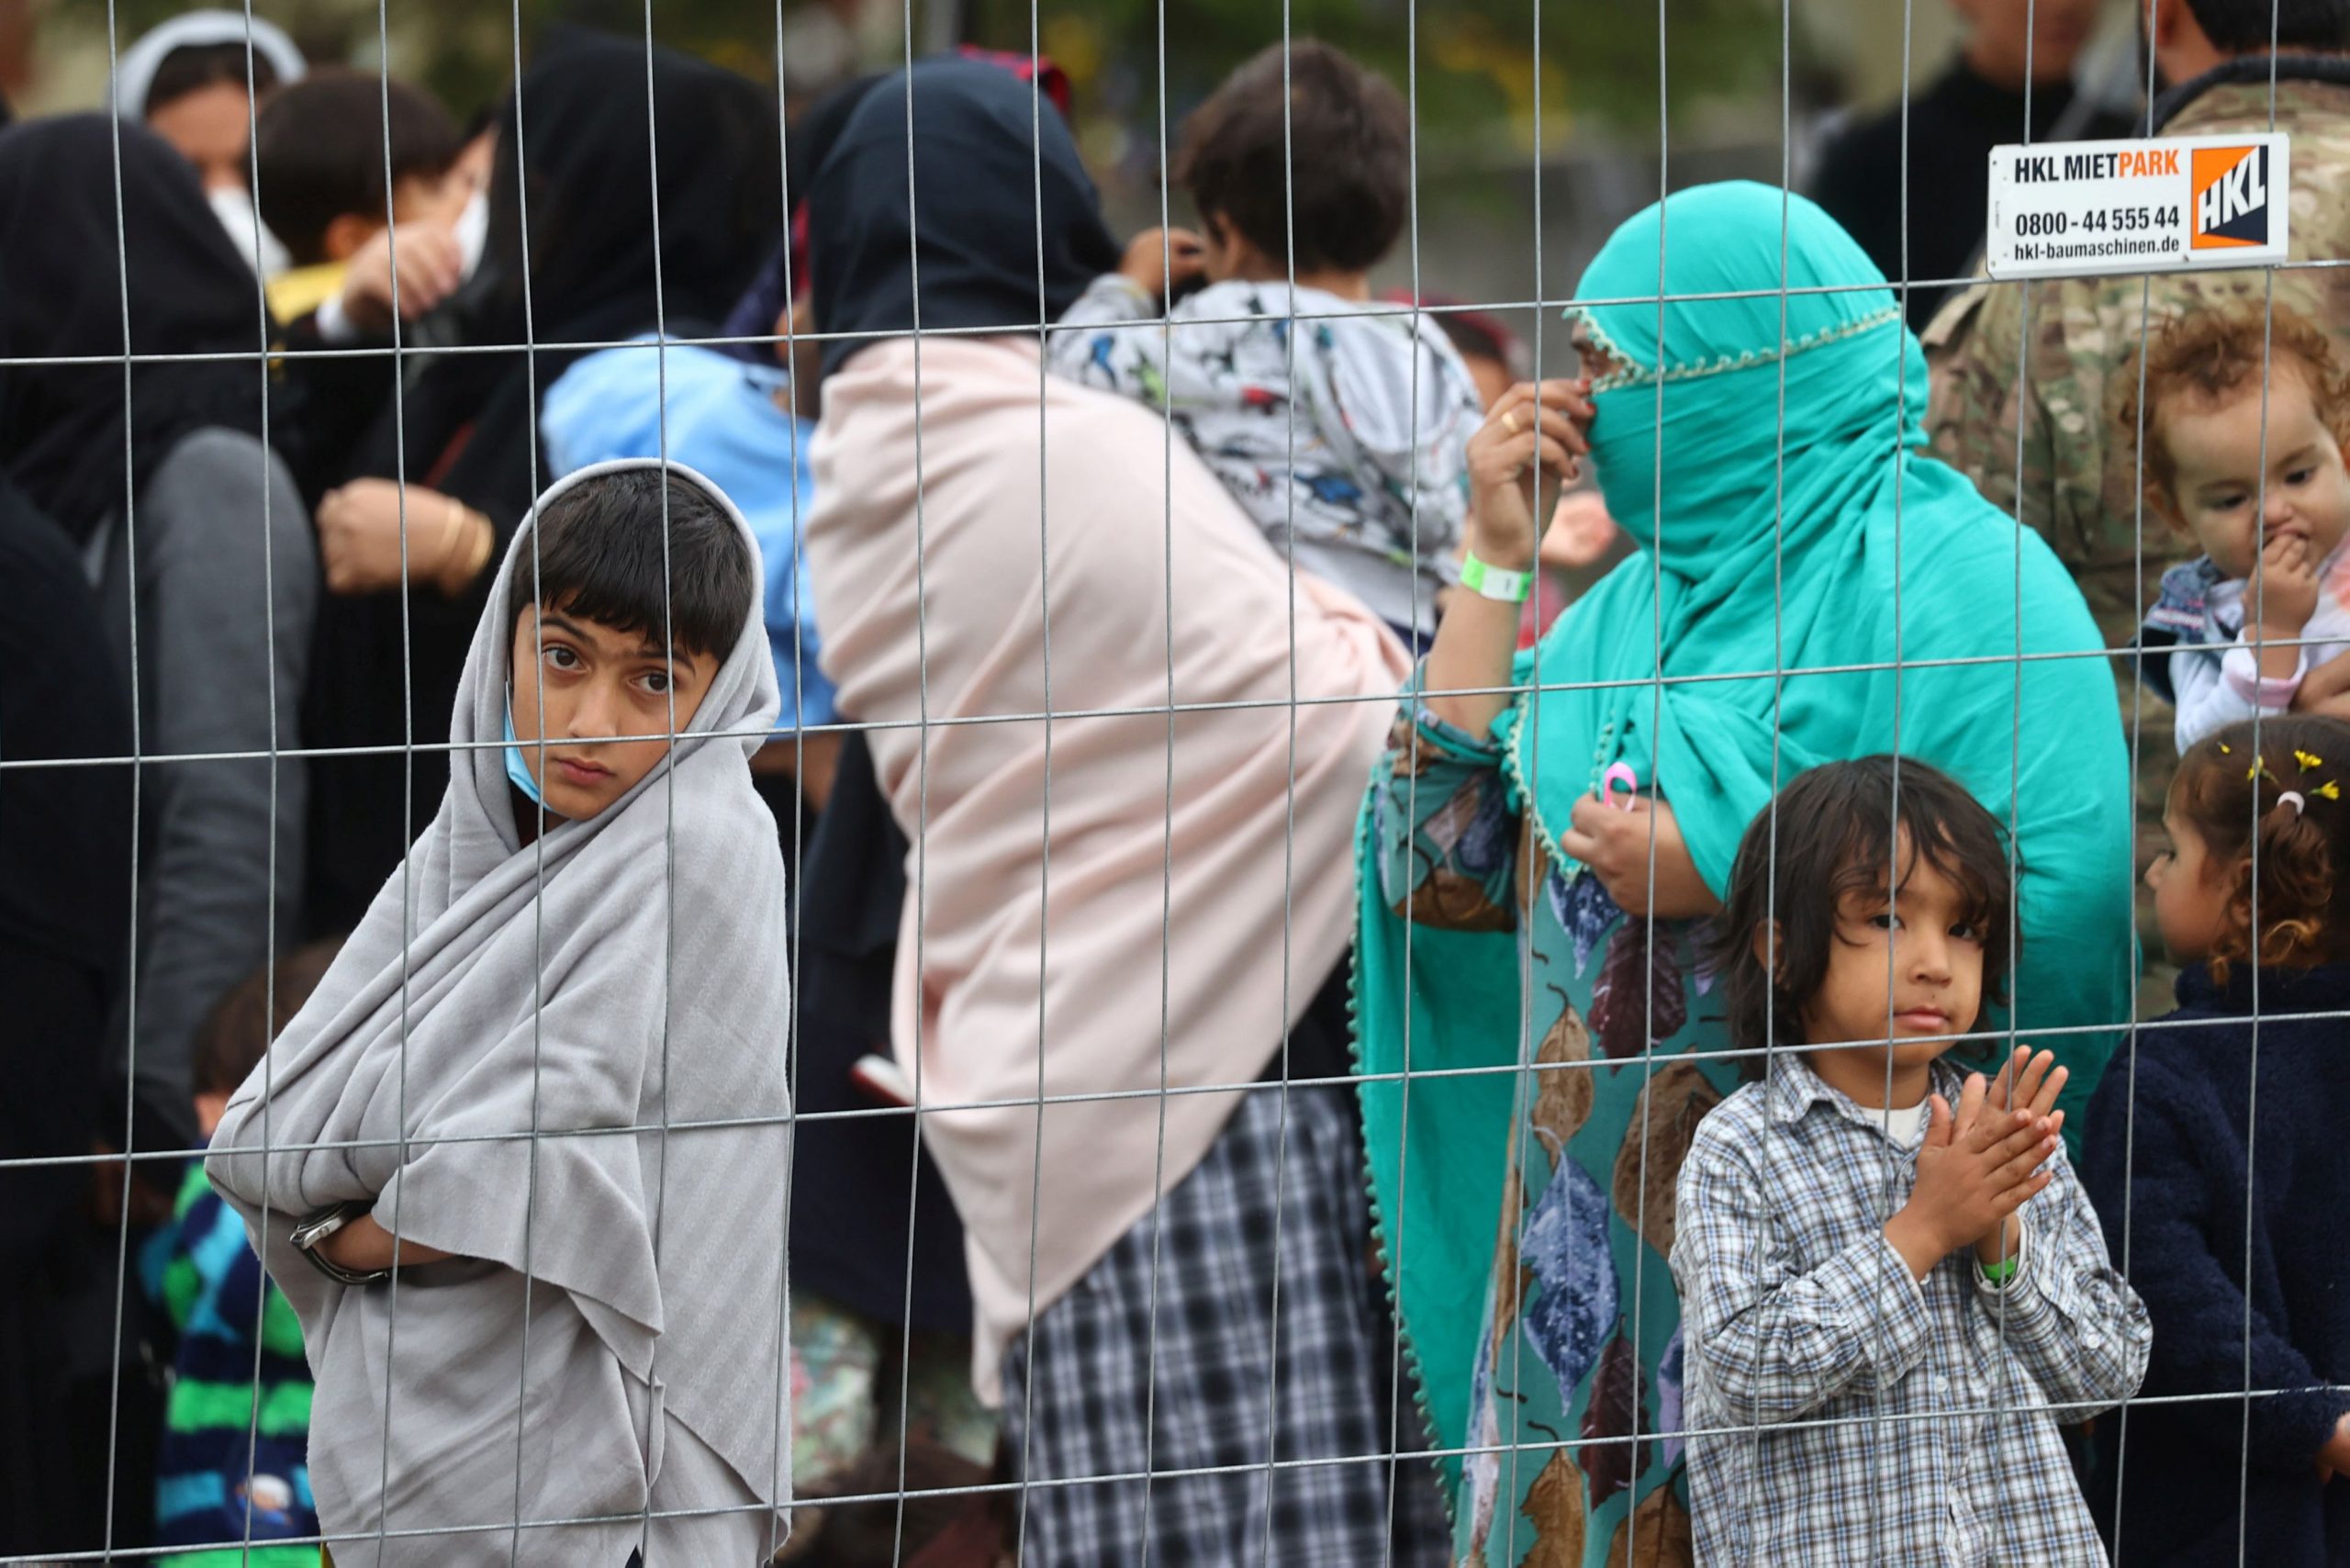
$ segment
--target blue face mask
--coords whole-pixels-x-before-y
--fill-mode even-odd
[[[530,772],[524,753],[520,745],[512,719],[509,695],[505,716],[505,757],[507,773],[510,782],[535,804],[544,807],[544,802],[539,786]]]

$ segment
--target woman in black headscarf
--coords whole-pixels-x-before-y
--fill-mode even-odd
[[[149,767],[143,776],[134,1034],[129,1041],[142,1144],[195,1142],[188,1068],[196,1029],[222,993],[267,958],[274,903],[279,941],[291,937],[301,876],[305,768],[267,754],[296,746],[318,572],[308,518],[284,465],[266,445],[268,348],[258,282],[219,228],[187,162],[150,131],[95,114],[34,121],[0,134],[0,230],[8,236],[0,300],[0,465],[28,500],[65,531],[97,588],[110,644],[128,675],[134,645],[143,756],[235,753],[248,759]],[[126,385],[125,349],[134,355],[235,354],[220,359],[133,361]],[[117,355],[116,364],[39,364],[19,361]]]
[[[332,682],[318,689],[308,719],[322,745],[417,748],[413,753],[331,757],[317,767],[310,901],[316,923],[325,929],[352,924],[439,802],[447,779],[445,725],[490,564],[547,477],[537,447],[539,399],[582,351],[564,345],[616,342],[662,327],[676,336],[712,335],[782,230],[779,136],[773,96],[744,77],[661,47],[645,44],[565,28],[551,34],[502,116],[487,255],[463,311],[465,347],[510,346],[511,352],[404,355],[402,398],[353,457],[351,482],[321,499],[319,524],[329,588],[316,657]],[[408,529],[404,594],[399,545],[402,515]]]
[[[735,304],[722,324],[722,335],[729,339],[760,338],[773,333],[786,307],[808,292],[807,196],[816,173],[831,151],[865,94],[886,76],[876,72],[846,82],[826,94],[791,127],[787,141],[785,163],[789,193],[793,203],[784,241],[772,251],[752,284]],[[756,364],[774,364],[783,359],[783,344],[771,342],[737,342],[725,345],[725,353]]]
[[[838,143],[866,93],[890,74],[878,72],[852,79],[827,92],[792,125],[786,151],[786,172],[794,206],[785,243],[778,247],[725,321],[723,335],[732,340],[770,335],[794,292],[805,297],[809,288],[808,251],[809,196],[815,176]],[[1051,58],[982,50],[965,44],[954,58],[991,65],[1023,84],[1034,84],[1037,95],[1066,122],[1071,114],[1072,92],[1067,73]],[[724,352],[754,363],[772,363],[781,357],[779,343],[731,343]]]

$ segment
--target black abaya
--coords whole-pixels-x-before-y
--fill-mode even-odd
[[[125,973],[130,919],[131,775],[128,765],[0,769],[0,1004],[7,1013],[0,1074],[0,1162],[88,1154],[106,1123],[102,1081],[106,1021]],[[0,1555],[95,1549],[106,1538],[103,1496],[92,1504],[84,1473],[106,1454],[77,1452],[63,1435],[76,1428],[67,1354],[69,1295],[87,1286],[100,1261],[85,1215],[86,1164],[0,1170]],[[0,480],[0,578],[9,599],[0,617],[0,755],[12,763],[128,756],[132,748],[128,698],[99,626],[97,605],[62,531]]]

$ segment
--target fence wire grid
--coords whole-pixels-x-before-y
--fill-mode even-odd
[[[2350,1531],[2313,1410],[2350,1423],[2332,1321],[2271,1321],[2338,1285],[2336,1265],[2289,1252],[2330,1193],[2317,1042],[2338,1039],[2329,716],[2249,698],[2244,928],[2301,922],[2185,1015],[2138,878],[2175,765],[2154,570],[2188,560],[2142,345],[2181,316],[2247,300],[2261,321],[2246,577],[2235,633],[2318,685],[2345,640],[2313,609],[2284,634],[2267,600],[2329,569],[2349,514],[2276,472],[2271,420],[2332,418],[2293,301],[2334,301],[2332,219],[2297,205],[2294,256],[2247,274],[1988,283],[1971,262],[1913,267],[1913,107],[1890,108],[1895,264],[1856,274],[1805,193],[1796,5],[1776,17],[1772,274],[1673,289],[1672,258],[1751,252],[1734,207],[1681,205],[1670,79],[1702,25],[1660,2],[1654,163],[1629,211],[1572,213],[1595,278],[1653,250],[1652,287],[1556,290],[1539,153],[1527,291],[1462,299],[1423,253],[1422,17],[1405,0],[1401,76],[1337,72],[1284,2],[1266,16],[1275,111],[1233,93],[1189,129],[1169,110],[1169,6],[1151,11],[1148,231],[1113,236],[1047,70],[1042,12],[939,74],[902,0],[898,50],[865,78],[796,102],[781,1],[741,35],[778,84],[755,153],[701,141],[720,72],[655,42],[534,38],[519,4],[502,19],[511,89],[485,118],[488,237],[464,277],[442,275],[457,210],[406,211],[387,64],[366,137],[383,321],[352,337],[250,270],[252,348],[174,340],[153,275],[201,270],[219,234],[190,238],[137,205],[210,206],[196,185],[158,196],[148,147],[172,125],[127,98],[134,39],[107,1],[114,348],[10,323],[0,358],[1,540],[22,579],[0,733],[0,897],[29,1115],[13,1118],[1,1562],[1476,1564],[2171,1560],[2164,1531],[2208,1516],[2210,1556],[2336,1562]],[[1946,1049],[2007,1097],[2044,1047],[2071,1075],[2027,1169],[2053,1173],[1919,1271],[1901,1239],[1957,1078],[1923,1065]],[[549,338],[550,246],[601,203],[638,209],[530,136],[590,143],[643,111],[649,310]],[[2255,94],[2290,130],[2290,192],[2350,154],[2336,53],[2286,36],[2314,15],[2350,50],[2350,6],[2259,6],[2266,40],[2228,50],[2207,93]],[[2165,1206],[2208,1173],[2141,1164],[2140,1054],[2244,1065],[2207,1150],[2237,1189]],[[373,822],[413,846],[342,939],[308,883],[340,776],[319,765],[397,765]],[[182,50],[228,48],[244,252],[263,253],[265,118],[297,84],[251,3]],[[1781,882],[1821,823],[1780,797],[1813,766],[1889,752],[1880,852]],[[1399,212],[1376,256],[1323,196],[1377,180],[1307,157],[1334,143],[1318,94],[1375,120],[1387,94],[1401,125]],[[1281,175],[1278,235],[1247,233],[1262,191],[1185,227],[1176,195],[1202,140],[1255,113]],[[1954,355],[2006,367],[1983,498],[1919,445]],[[1876,941],[1883,1032],[1789,1039],[1788,952],[1810,943],[1815,981]],[[2045,494],[2114,445],[2138,462],[2128,558],[2087,565]],[[105,416],[68,438],[120,458],[120,484],[87,516],[47,516],[63,373],[106,374]],[[1822,503],[1815,341],[1883,385],[1849,485]],[[561,532],[601,457],[651,461],[658,498],[587,565]],[[1768,420],[1767,468],[1736,498],[1770,522],[1728,577],[1695,476]],[[2085,298],[2129,340],[2056,351],[2135,386],[2132,424],[2050,386],[2045,337]],[[2051,0],[1975,24],[2022,51],[2007,143],[2047,136]],[[181,386],[248,372],[260,417],[191,479]],[[1711,823],[1760,817],[1751,1011],[1714,914],[1740,903]],[[1706,1126],[1751,1112],[1751,1231],[1687,1165]],[[69,195],[39,118],[0,130],[0,212]],[[744,207],[755,250],[705,257],[678,160],[735,160],[713,176]],[[2147,5],[2134,114],[2181,86],[2164,41],[2245,6]],[[2126,627],[2051,632],[2057,564],[2132,585]],[[643,81],[528,106],[567,47],[641,53]],[[1994,507],[2009,521],[1964,560],[1903,554],[1920,515]],[[713,550],[764,571],[736,635],[698,645]],[[127,746],[47,723],[102,649]],[[549,398],[558,383],[648,448],[570,460]],[[1921,957],[1900,912],[1961,870],[1980,906]],[[1946,767],[1999,847],[1919,851]],[[1575,23],[1527,8],[1532,148],[1548,149],[1543,79]],[[1884,566],[1887,604],[1826,635],[1823,585]],[[0,318],[75,314],[63,271],[11,276]],[[2131,1246],[2199,1227],[2199,1305]],[[2224,1334],[2237,1373],[2209,1387],[2165,1360],[2167,1338]],[[310,740],[371,679],[398,738]],[[372,375],[386,467],[326,416]],[[1708,375],[1740,375],[1735,420],[1669,431]],[[890,184],[842,162],[887,110],[905,146]],[[1684,1291],[1744,1270],[1755,1285],[1686,1339]],[[773,845],[721,842],[699,813],[756,798]],[[682,256],[768,316],[751,330],[669,272]],[[2288,844],[2327,890],[2265,924]],[[577,585],[657,573],[648,626]],[[1775,318],[1729,367],[1687,361],[1729,321]],[[573,857],[621,890],[658,888],[622,913],[562,885]],[[486,1126],[468,1097],[517,1070],[524,1115]],[[558,734],[550,670],[606,683]],[[760,1364],[677,1365],[672,1342],[759,1347]],[[1647,417],[1645,498],[1606,424]],[[363,600],[364,667],[313,630]],[[1769,625],[1707,620],[1767,573]],[[2178,1445],[2200,1443],[2207,1497],[2178,1503]],[[1405,609],[1381,615],[1327,564],[1349,561]],[[445,387],[520,375],[448,423]],[[209,681],[263,687],[257,712],[192,697]],[[751,954],[741,991],[710,981],[703,951]],[[411,1036],[469,1007],[411,1078]],[[1943,297],[1924,356],[1897,316]],[[507,466],[470,493],[452,483],[487,447]],[[990,232],[971,226],[972,187],[1004,190]],[[1581,558],[1534,553],[1595,516]],[[341,1204],[342,1228],[298,1248],[292,1232]]]

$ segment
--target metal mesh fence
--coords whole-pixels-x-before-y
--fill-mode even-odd
[[[24,1046],[0,1174],[22,1208],[6,1348],[6,1562],[1431,1562],[2161,1559],[2190,1524],[2216,1561],[2331,1560],[2335,1264],[2308,1255],[2328,1199],[2326,1042],[2350,1009],[2333,972],[2329,597],[2287,627],[2270,595],[2331,594],[2349,503],[2327,367],[2298,359],[2297,311],[2336,334],[2332,162],[2348,156],[2333,6],[2267,5],[2265,40],[2152,6],[2131,87],[2146,136],[2290,132],[2291,258],[2251,269],[2009,281],[1909,263],[1914,218],[1977,190],[1912,188],[1911,97],[1891,112],[1890,265],[1801,195],[1797,6],[1776,6],[1774,190],[1687,180],[1664,105],[1705,7],[1655,10],[1655,184],[1597,218],[1562,285],[1537,163],[1528,294],[1466,302],[1424,273],[1421,13],[1406,0],[1399,79],[1371,86],[1275,13],[1261,93],[1169,113],[1168,6],[1153,12],[1155,231],[1111,239],[1031,6],[1011,56],[925,62],[911,0],[876,77],[795,104],[784,9],[741,25],[777,94],[633,35],[534,39],[512,11],[481,218],[406,212],[388,69],[364,156],[383,230],[318,308],[291,311],[249,267],[229,328],[178,329],[227,246],[161,119],[108,0],[111,117],[1,130],[0,447],[19,654],[0,714],[0,929]],[[2188,453],[2146,348],[2170,322],[2234,310],[2259,321],[2252,377],[2214,375],[2196,412],[2257,387],[2244,428]],[[2245,726],[2186,772],[2235,811],[2241,856],[2171,788],[2173,666],[2241,645]],[[245,252],[263,252],[266,116],[293,81],[251,7],[181,49],[228,50]],[[1996,140],[2036,144],[2088,125],[2035,106],[2046,0],[2012,20],[2021,73]],[[2137,877],[2163,831],[2177,908],[2214,910],[2172,1014],[2160,942],[2185,930]],[[1259,140],[1194,236],[1170,194],[1255,114]],[[1534,148],[1549,147],[1543,77],[1575,17],[1524,12]],[[1400,188],[1380,256],[1352,234],[1383,157]],[[1799,777],[1883,753],[1895,761],[1783,814]],[[2187,607],[2160,571],[2234,540]],[[348,278],[380,264],[382,320],[352,323]],[[1348,159],[1386,91],[1401,142]],[[1545,522],[1596,542],[1564,566],[1535,553]],[[79,204],[109,241],[53,261]],[[1944,294],[1922,349],[1901,318]]]

